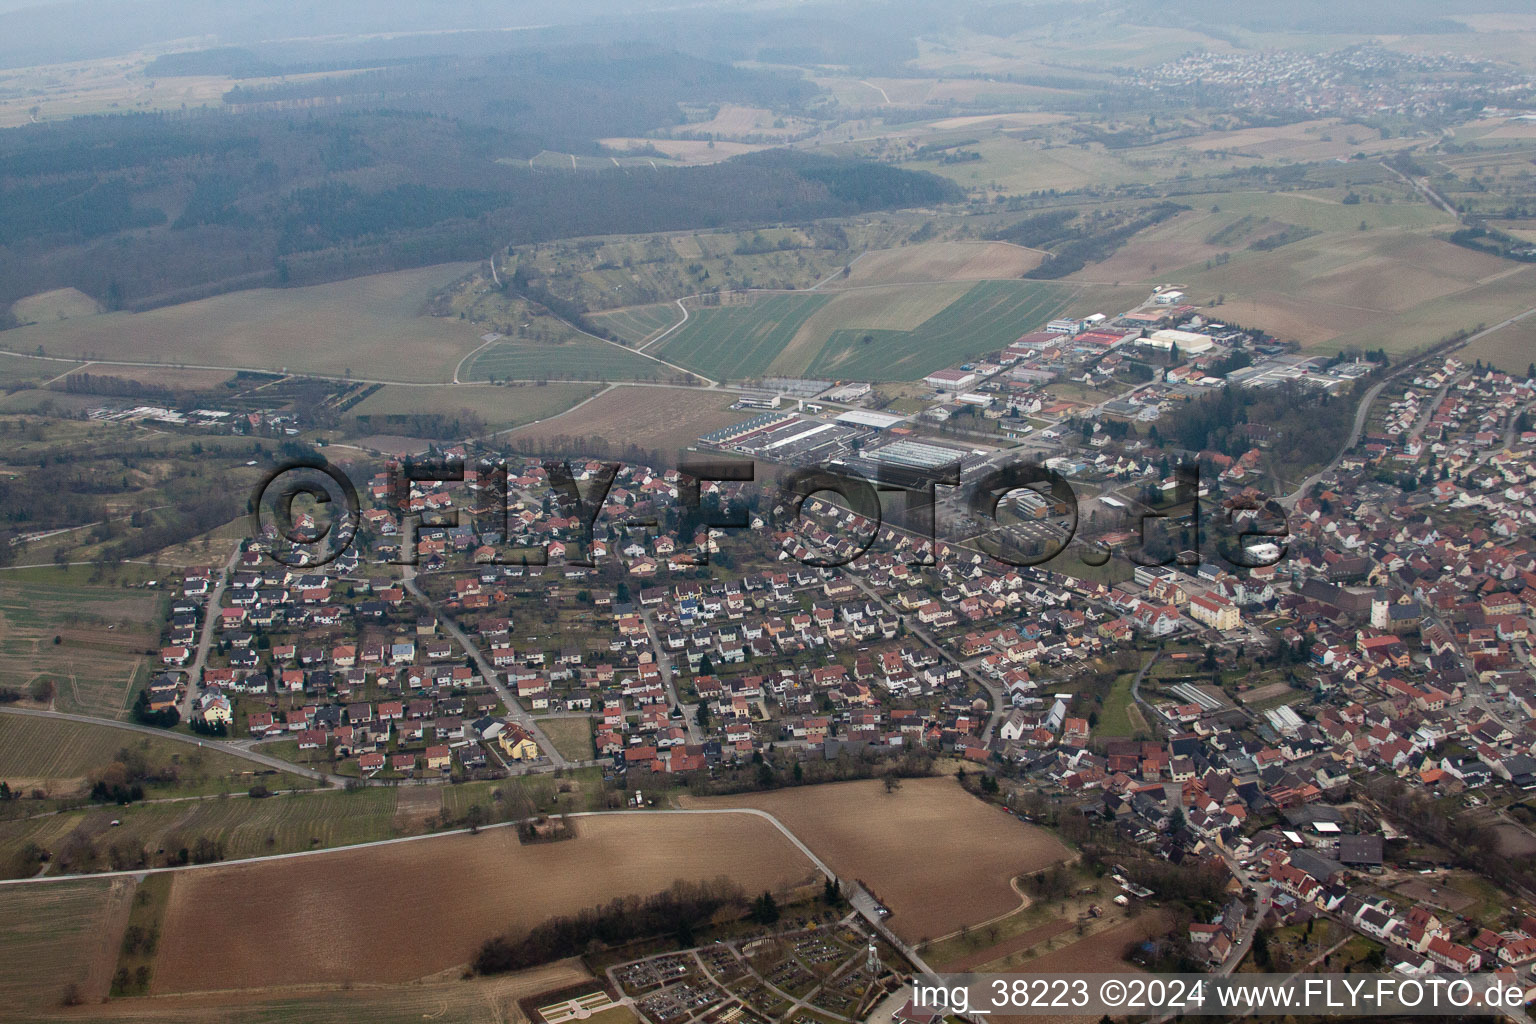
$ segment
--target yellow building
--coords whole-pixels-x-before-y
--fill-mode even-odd
[[[497,741],[505,757],[519,761],[536,759],[540,754],[539,748],[528,732],[518,725],[509,723],[499,735]]]

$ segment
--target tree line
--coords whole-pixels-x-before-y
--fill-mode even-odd
[[[579,955],[596,945],[612,946],[644,938],[670,935],[691,946],[694,931],[711,920],[719,912],[726,909],[745,910],[749,904],[741,887],[723,876],[712,881],[692,882],[677,880],[669,889],[645,897],[634,895],[618,897],[600,906],[587,908],[574,915],[553,917],[537,926],[519,940],[505,934],[485,941],[471,962],[476,973],[493,974],[526,968],[558,959]]]

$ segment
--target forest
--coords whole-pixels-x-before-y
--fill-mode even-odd
[[[495,247],[586,235],[766,225],[957,200],[961,193],[945,179],[879,164],[773,150],[697,167],[635,165],[594,171],[536,169],[526,159],[543,151],[598,153],[598,137],[639,135],[678,123],[681,103],[730,100],[793,111],[812,98],[816,87],[799,78],[732,67],[666,51],[612,52],[585,47],[472,60],[427,60],[259,89],[235,88],[222,111],[85,117],[0,132],[0,309],[29,294],[75,286],[111,309],[140,309],[238,288],[307,284],[430,263],[485,258]]]

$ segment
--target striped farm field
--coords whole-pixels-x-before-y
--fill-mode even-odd
[[[94,1003],[105,1000],[133,883],[121,878],[10,887],[0,890],[0,919],[6,923],[0,930],[0,998],[6,1007],[5,1020],[37,1020],[45,1009],[58,1008],[71,985],[82,1000]]]
[[[911,331],[842,329],[834,332],[806,371],[809,375],[866,380],[913,380],[965,358],[1000,349],[1023,334],[1037,328],[1066,308],[1074,293],[1072,286],[1032,281],[986,281],[972,286],[966,293]]]
[[[796,334],[807,319],[829,301],[829,295],[798,293],[762,297],[748,304],[705,308],[691,311],[689,321],[652,350],[657,355],[716,379],[740,379],[761,376]]]
[[[648,305],[630,307],[588,315],[591,320],[611,331],[617,336],[633,344],[641,344],[679,321],[681,314],[674,303],[657,303]]]
[[[916,329],[968,292],[970,285],[962,280],[934,283],[872,286],[836,293],[809,318],[768,368],[770,373],[787,376],[801,376],[826,345],[831,336],[840,330],[875,330],[908,331]]]

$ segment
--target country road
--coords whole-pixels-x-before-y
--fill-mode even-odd
[[[90,873],[29,876],[24,878],[0,879],[0,886],[14,886],[90,879],[140,877],[145,875],[273,862],[424,841],[445,836],[471,834],[476,830],[457,829],[334,847],[171,867],[146,868]],[[837,879],[835,872],[778,818],[768,812],[753,808],[685,808],[679,809],[621,810],[572,812],[563,816],[570,818],[635,815],[645,816],[735,814],[751,815],[769,822],[826,877]],[[535,818],[482,825],[477,831],[513,827]]]
[[[193,703],[201,684],[221,608],[221,600],[231,573],[242,552],[241,546],[236,544],[210,590],[204,606],[202,626],[194,660],[187,676],[186,690],[180,703],[179,711],[182,722],[190,722],[193,710]]]

